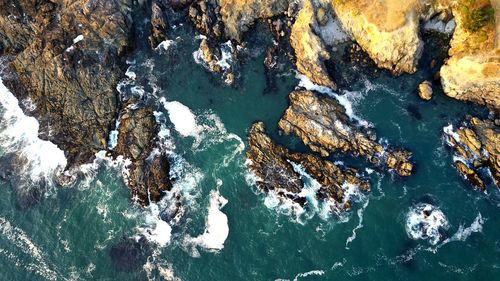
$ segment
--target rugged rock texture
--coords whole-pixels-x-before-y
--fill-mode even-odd
[[[107,149],[110,130],[114,127],[119,105],[116,85],[124,75],[124,60],[131,46],[130,41],[132,26],[131,18],[132,0],[99,1],[95,0],[38,0],[0,1],[0,54],[9,56],[8,75],[3,81],[21,101],[28,100],[37,108],[26,113],[36,116],[40,124],[39,137],[52,142],[64,151],[68,161],[66,169],[70,170],[93,160],[96,152]],[[117,146],[115,152],[123,155],[133,161],[127,182],[133,193],[143,205],[148,203],[148,190],[152,201],[158,200],[163,195],[160,191],[170,189],[168,162],[164,156],[156,155],[150,157],[157,131],[152,109],[141,109],[134,112],[127,108],[124,113]]]
[[[206,36],[211,39],[221,39],[223,34],[224,28],[220,14],[220,8],[215,1],[210,1],[200,0],[192,3],[189,8],[188,15],[196,29],[202,34]]]
[[[465,122],[456,131],[449,127],[445,128],[445,138],[449,146],[451,146],[455,154],[454,163],[460,174],[472,184],[481,190],[486,190],[486,180],[489,176],[485,169],[489,170],[496,186],[500,188],[500,129],[498,120],[494,121],[489,119],[481,120],[473,116],[471,119]]]
[[[479,0],[475,1],[462,0],[454,2],[453,13],[456,23],[456,27],[450,45],[449,53],[450,57],[440,71],[441,81],[445,94],[455,99],[474,102],[488,107],[496,111],[500,111],[500,1]],[[480,12],[485,13],[483,22],[476,17]]]
[[[420,84],[419,85],[418,90],[418,94],[420,98],[427,101],[431,99],[433,93],[432,86],[431,82],[427,81],[425,81]]]
[[[404,72],[411,73],[416,71],[417,64],[422,52],[423,44],[419,37],[419,18],[423,9],[424,0],[412,0],[408,1],[394,0],[383,0],[379,1],[363,0],[332,0],[332,6],[337,16],[343,27],[371,57],[379,67],[387,69],[396,74],[400,74]]]
[[[250,169],[259,177],[257,184],[259,188],[266,192],[274,190],[281,196],[288,198],[302,205],[306,204],[306,199],[299,194],[304,186],[300,175],[294,168],[292,163],[302,166],[307,173],[318,182],[321,186],[316,195],[320,199],[332,199],[339,203],[343,203],[343,208],[349,208],[349,203],[344,200],[344,189],[346,184],[358,185],[362,190],[368,190],[369,186],[368,182],[359,178],[355,169],[341,167],[313,155],[300,153],[294,153],[280,145],[273,143],[271,139],[266,135],[263,123],[259,122],[253,125],[250,131],[249,138],[249,149],[247,152],[247,158],[251,161],[249,165]]]
[[[122,75],[120,67],[121,58],[126,52],[129,45],[128,38],[131,25],[129,19],[130,1],[33,1],[27,0],[14,3],[0,3],[2,14],[0,25],[2,45],[7,46],[3,52],[15,56],[9,66],[11,71],[16,74],[14,78],[5,82],[20,100],[30,99],[36,106],[34,114],[40,122],[40,138],[53,142],[66,152],[70,168],[91,161],[95,153],[106,148],[109,129],[113,125],[117,106],[117,96],[115,88]],[[14,16],[7,14],[15,11]]]
[[[289,96],[290,100],[290,105],[285,112],[279,122],[279,127],[285,134],[289,134],[293,133],[300,137],[304,143],[309,146],[312,150],[320,153],[324,156],[328,156],[332,152],[349,153],[356,156],[361,156],[367,159],[372,163],[376,165],[384,165],[386,168],[395,170],[396,173],[402,176],[408,176],[412,173],[413,166],[409,159],[411,155],[409,151],[385,148],[380,144],[376,142],[376,137],[374,132],[353,125],[346,113],[344,107],[338,103],[335,99],[309,91],[302,90],[292,92]]]
[[[161,42],[167,40],[168,22],[164,11],[166,8],[161,0],[153,0],[151,4],[151,12],[150,31],[150,35],[148,38],[150,45],[152,49],[156,48]]]
[[[135,200],[144,205],[148,205],[150,201],[155,202],[159,200],[163,196],[163,192],[171,189],[171,185],[169,175],[170,166],[166,155],[163,155],[154,149],[157,141],[158,129],[152,109],[146,105],[130,100],[122,111],[121,120],[118,132],[117,145],[114,150],[115,155],[122,155],[131,161],[125,180],[131,190],[132,196]]]
[[[320,37],[317,36],[313,30],[313,27],[318,25],[316,18],[314,6],[310,0],[303,0],[303,6],[298,13],[291,30],[290,42],[295,54],[297,71],[307,76],[310,80],[316,84],[329,87],[335,89],[336,85],[331,80],[323,64],[324,61],[330,59],[330,55]]]
[[[288,8],[289,0],[219,0],[220,12],[224,24],[227,37],[234,40],[241,41],[242,36],[257,19],[266,19],[286,12]]]

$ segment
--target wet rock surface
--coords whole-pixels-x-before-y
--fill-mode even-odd
[[[171,184],[169,175],[170,167],[167,156],[161,153],[157,148],[157,143],[158,127],[151,107],[132,100],[127,103],[122,111],[121,121],[118,131],[117,144],[114,150],[115,155],[122,155],[131,161],[125,179],[131,191],[133,199],[143,205],[148,205],[150,201],[155,202],[159,201],[163,196],[165,191],[171,190]]]
[[[295,134],[308,146],[314,151],[319,153],[324,156],[328,156],[331,153],[348,153],[355,156],[359,156],[363,157],[376,166],[382,166],[388,169],[394,170],[399,176],[409,176],[413,169],[413,164],[410,162],[411,152],[404,150],[390,148],[386,148],[376,141],[377,139],[373,131],[354,124],[346,113],[345,108],[339,104],[337,100],[324,95],[305,90],[299,90],[292,92],[289,96],[290,104],[279,122],[279,127],[286,134]]]
[[[427,101],[431,99],[433,94],[432,86],[431,82],[427,81],[425,81],[418,85],[418,94],[421,99]]]
[[[274,191],[279,195],[290,199],[302,205],[306,204],[306,199],[299,194],[304,187],[304,183],[299,172],[294,169],[293,163],[301,166],[314,179],[318,182],[321,186],[316,195],[317,199],[330,199],[342,204],[343,208],[349,208],[349,202],[344,200],[344,189],[346,184],[358,185],[362,190],[368,190],[369,186],[368,182],[360,178],[356,170],[352,168],[340,166],[316,156],[309,154],[291,152],[286,148],[273,142],[265,132],[264,126],[262,122],[257,122],[252,125],[249,135],[249,149],[247,152],[247,157],[250,161],[249,168],[258,176],[257,186],[265,192]]]
[[[20,100],[29,99],[37,107],[33,113],[40,122],[40,138],[53,142],[66,152],[69,168],[91,161],[95,153],[106,148],[109,129],[112,125],[115,117],[117,105],[117,94],[115,88],[123,72],[121,68],[122,59],[129,47],[129,33],[131,26],[129,19],[130,3],[126,1],[62,1],[58,4],[48,1],[40,1],[36,6],[30,1],[21,1],[17,3],[2,3],[0,10],[13,9],[5,6],[11,6],[23,12],[17,17],[9,17],[3,14],[0,23],[0,30],[10,30],[13,25],[25,31],[21,36],[7,32],[1,36],[3,44],[11,47],[4,49],[4,53],[14,56],[8,67],[12,73],[4,82]]]
[[[151,12],[150,31],[150,35],[148,39],[152,49],[156,48],[161,42],[167,40],[168,23],[167,18],[165,14],[165,10],[166,8],[162,1],[158,0],[153,0],[151,4]]]
[[[486,190],[487,183],[492,176],[494,185],[500,188],[500,127],[495,121],[488,119],[483,120],[473,117],[464,122],[455,130],[451,127],[445,128],[445,139],[447,143],[452,149],[455,155],[454,160],[454,164],[460,174],[474,186],[482,190]]]
[[[125,57],[132,48],[131,37],[133,32],[132,12],[133,4],[130,0],[112,1],[82,0],[35,1],[22,0],[15,3],[0,0],[0,54],[8,57],[8,68],[4,78],[5,83],[20,101],[29,101],[34,107],[24,109],[27,113],[36,117],[40,124],[39,137],[52,142],[64,151],[68,164],[66,169],[72,170],[83,164],[92,162],[97,152],[107,149],[109,133],[114,126],[120,103],[116,86],[124,76]],[[126,180],[134,196],[143,204],[148,204],[150,199],[156,202],[163,195],[161,191],[170,189],[168,161],[165,156],[151,154],[157,133],[156,123],[151,109],[142,108],[138,110],[125,109],[117,146],[114,153],[123,155],[132,161],[130,173]],[[162,13],[162,1],[152,1],[152,44],[163,38],[167,23]]]

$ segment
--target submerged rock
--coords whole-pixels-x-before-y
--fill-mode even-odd
[[[420,83],[418,89],[418,94],[420,98],[426,101],[430,100],[432,97],[433,93],[432,86],[431,82],[427,81],[423,81],[425,82]]]
[[[125,179],[131,191],[132,198],[143,205],[148,205],[150,201],[155,202],[159,201],[163,196],[165,191],[171,190],[171,185],[169,173],[170,167],[167,156],[155,150],[157,142],[158,128],[152,109],[147,106],[139,104],[135,104],[130,100],[123,110],[120,124],[116,147],[113,152],[118,155],[122,155],[131,161],[128,167],[128,174],[125,175]]]
[[[486,190],[486,174],[491,174],[495,185],[500,188],[500,127],[491,119],[481,120],[473,116],[470,120],[464,122],[458,129],[454,130],[451,125],[444,128],[445,138],[446,142],[453,150],[455,155],[454,159],[454,163],[459,173],[473,185],[482,190]],[[486,169],[490,173],[480,171]]]
[[[300,173],[294,168],[294,164],[299,165],[314,179],[321,185],[316,194],[317,199],[334,200],[335,202],[342,203],[342,208],[349,208],[349,204],[344,197],[344,189],[347,184],[359,186],[363,190],[368,190],[369,186],[368,182],[360,178],[355,169],[342,167],[331,162],[310,154],[298,153],[292,152],[280,145],[276,144],[267,136],[262,122],[258,122],[253,124],[249,134],[249,149],[247,152],[247,157],[250,161],[249,168],[258,176],[257,186],[265,192],[275,191],[279,195],[290,199],[302,205],[306,203],[305,195],[300,194],[304,186]]]
[[[365,130],[364,128],[354,125],[347,114],[345,108],[335,99],[306,90],[293,91],[289,96],[290,104],[281,118],[279,122],[279,127],[286,134],[294,133],[307,145],[314,151],[321,153],[321,155],[326,156],[333,152],[348,153],[355,156],[361,156],[365,158],[375,165],[382,165],[389,169],[393,169],[398,174],[402,176],[408,176],[412,173],[413,166],[410,161],[411,153],[408,151],[389,148],[384,148],[380,143],[376,142],[376,135],[370,130]]]

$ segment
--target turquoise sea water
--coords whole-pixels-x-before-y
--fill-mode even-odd
[[[429,42],[418,73],[394,78],[387,73],[361,69],[342,62],[342,50],[334,58],[339,73],[345,81],[339,91],[346,93],[357,115],[373,124],[379,137],[386,139],[391,145],[405,147],[413,152],[416,169],[411,177],[403,179],[388,173],[376,172],[369,175],[373,189],[360,197],[344,220],[332,216],[325,218],[313,212],[299,218],[282,210],[268,207],[266,195],[258,193],[245,166],[246,137],[250,125],[257,120],[263,121],[273,139],[295,150],[307,151],[297,138],[278,134],[277,122],[287,106],[287,94],[299,84],[291,64],[283,64],[283,71],[271,78],[276,86],[273,90],[267,89],[263,61],[268,38],[260,33],[251,37],[239,69],[240,79],[235,87],[229,87],[194,61],[192,55],[199,42],[188,26],[180,26],[172,31],[173,44],[165,51],[148,51],[140,41],[138,51],[130,56],[130,71],[135,73],[135,79],[123,82],[122,95],[136,94],[156,100],[165,99],[165,104],[176,101],[186,106],[195,117],[196,127],[183,137],[169,120],[169,112],[158,102],[159,119],[168,133],[166,144],[172,159],[176,188],[184,192],[186,212],[180,223],[172,227],[169,243],[160,247],[154,238],[134,243],[126,239],[154,229],[150,212],[132,205],[120,175],[120,165],[104,160],[71,187],[51,187],[43,200],[29,208],[18,208],[12,182],[0,181],[4,196],[0,197],[0,280],[162,280],[169,276],[183,280],[421,280],[495,280],[500,273],[499,191],[491,187],[487,193],[479,193],[462,180],[452,166],[452,156],[442,137],[443,127],[457,123],[468,114],[485,116],[484,110],[446,98],[436,86],[432,102],[422,102],[414,92],[421,80],[433,77],[426,67],[438,53]],[[429,239],[411,239],[405,228],[409,212],[423,202],[439,208],[449,223],[434,246]],[[221,210],[227,217],[229,234],[221,250],[211,252],[191,241],[205,231],[212,189],[229,201]],[[370,166],[363,160],[334,155],[331,160],[342,160],[362,170]],[[158,233],[165,239],[168,231]]]

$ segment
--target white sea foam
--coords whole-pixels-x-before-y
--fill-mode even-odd
[[[483,217],[482,217],[481,213],[478,213],[478,214],[470,226],[467,227],[462,224],[460,224],[458,230],[450,237],[446,239],[440,244],[439,244],[437,248],[439,248],[448,243],[458,241],[464,241],[474,233],[482,232],[484,221]]]
[[[447,126],[443,127],[443,131],[445,135],[452,137],[456,142],[460,142],[460,138],[458,134],[454,131],[452,123]]]
[[[334,92],[328,87],[318,85],[314,83],[306,76],[296,71],[296,78],[299,79],[299,87],[302,87],[308,90],[315,91],[320,93],[325,94],[336,99],[345,109],[346,115],[352,120],[358,122],[361,126],[368,127],[370,126],[370,123],[363,119],[358,116],[354,113],[352,101],[348,99],[347,95],[340,95]]]
[[[357,202],[364,201],[365,197],[356,185],[344,183],[342,187],[344,191],[344,197],[342,202],[338,202],[332,199],[318,200],[316,195],[321,187],[320,183],[310,176],[301,165],[291,161],[289,161],[293,168],[300,176],[302,181],[304,182],[304,186],[300,192],[295,194],[281,188],[276,188],[267,192],[264,198],[264,204],[267,208],[276,210],[277,212],[292,217],[293,221],[302,224],[317,215],[324,220],[328,220],[334,213],[337,217],[339,222],[347,222],[349,218],[344,207],[347,202]],[[254,185],[259,181],[263,181],[249,171],[245,177],[249,185]],[[293,197],[297,196],[305,199],[307,203],[304,207],[283,194]],[[247,166],[250,162],[246,162]]]
[[[221,210],[228,202],[228,200],[221,196],[218,190],[212,190],[210,193],[210,200],[206,222],[206,227],[203,234],[193,238],[187,236],[185,243],[195,246],[200,246],[209,251],[218,251],[224,248],[224,244],[229,234],[229,228],[227,216]]]
[[[36,183],[43,180],[49,183],[65,169],[67,162],[63,151],[54,144],[48,141],[41,140],[38,136],[39,124],[35,118],[26,116],[21,109],[17,100],[14,96],[5,86],[0,77],[0,115],[2,120],[0,124],[0,146],[3,152],[3,156],[13,155],[26,163],[20,162],[18,165],[19,170],[17,174],[22,177],[27,177],[27,184]]]
[[[294,278],[293,281],[297,281],[299,278],[311,276],[320,276],[325,274],[326,273],[322,270],[313,270],[306,272],[297,274]]]
[[[173,40],[169,40],[167,39],[158,44],[156,48],[154,49],[157,51],[164,52],[168,51],[171,46],[175,45],[176,42]]]
[[[176,101],[169,102],[163,102],[164,107],[168,111],[169,117],[171,121],[174,125],[176,130],[184,137],[189,136],[196,136],[198,133],[198,127],[196,123],[196,118],[189,108],[181,103]]]
[[[435,245],[442,239],[441,231],[449,228],[449,224],[447,219],[443,212],[438,208],[432,205],[425,203],[419,203],[411,207],[406,216],[406,224],[405,226],[408,236],[413,239],[423,239],[428,240],[430,244]]]
[[[351,236],[348,237],[345,244],[345,248],[348,249],[349,249],[349,244],[353,242],[356,239],[357,235],[357,231],[362,228],[363,228],[363,215],[365,210],[368,206],[369,202],[369,199],[367,199],[361,208],[357,210],[358,220],[359,218],[358,224],[352,231],[352,232]]]
[[[194,137],[194,142],[192,148],[194,150],[204,150],[215,145],[226,142],[232,143],[232,146],[234,146],[233,153],[228,155],[223,161],[223,165],[227,166],[229,162],[235,158],[235,156],[243,152],[245,147],[243,140],[235,134],[228,132],[219,117],[214,113],[210,111],[206,111],[196,116],[188,107],[177,101],[171,101],[167,102],[163,97],[160,101],[168,112],[170,120],[173,123],[176,130],[182,137]]]
[[[153,203],[150,203],[148,212],[146,214],[146,227],[139,227],[139,232],[150,241],[156,243],[158,246],[163,247],[170,243],[171,237],[171,233],[172,229],[170,225],[165,221],[161,219],[160,215],[160,211],[158,205]]]
[[[0,254],[10,257],[13,260],[18,260],[18,254],[22,253],[29,257],[31,261],[30,263],[16,261],[16,264],[23,264],[28,271],[33,272],[41,276],[47,280],[58,280],[58,275],[54,270],[50,268],[45,260],[44,251],[35,244],[23,230],[13,225],[10,221],[3,217],[0,217],[0,234],[5,240],[10,242],[19,250],[18,253],[11,253],[3,249],[0,249]]]
[[[233,57],[232,53],[234,48],[230,40],[228,40],[228,41],[222,44],[221,44],[220,48],[221,52],[221,58],[217,60],[217,65],[218,65],[224,70],[229,70],[231,67],[231,62],[233,61]]]

